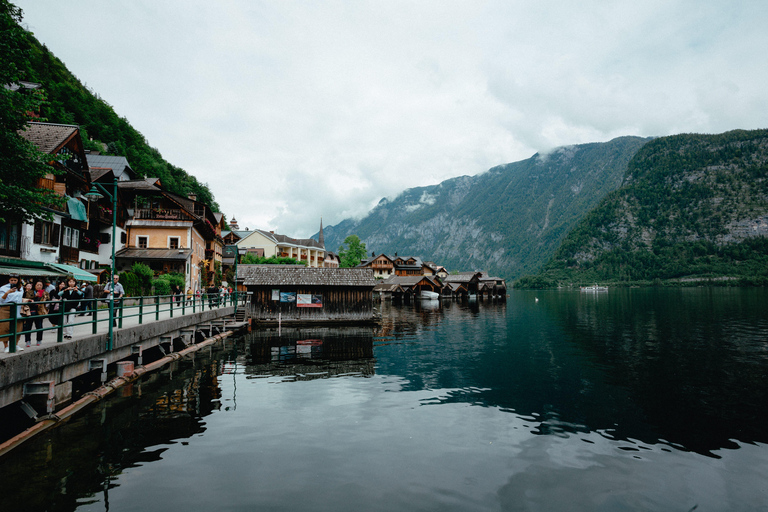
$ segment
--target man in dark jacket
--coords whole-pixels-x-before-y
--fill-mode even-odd
[[[79,316],[85,315],[87,310],[87,316],[92,316],[92,312],[95,308],[95,303],[92,299],[94,298],[93,293],[93,286],[88,282],[83,282],[80,289],[84,294],[83,298],[85,299],[81,304],[81,311],[83,311]]]

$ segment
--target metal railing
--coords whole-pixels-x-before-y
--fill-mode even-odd
[[[99,323],[110,322],[109,305],[110,298],[99,299],[83,299],[76,301],[67,301],[59,300],[0,304],[0,309],[3,313],[0,323],[0,342],[7,340],[10,354],[17,352],[18,339],[29,334],[30,338],[40,332],[56,331],[56,343],[64,342],[64,328],[91,325],[91,334],[97,334]],[[246,293],[234,292],[230,294],[203,294],[198,296],[175,295],[128,297],[114,300],[114,326],[122,329],[124,320],[130,318],[138,318],[138,324],[160,320],[161,313],[168,313],[170,318],[180,315],[192,314],[222,307],[244,305],[248,298]],[[22,315],[18,312],[24,305],[36,311],[39,305],[45,305],[50,312],[43,315]],[[52,326],[23,330],[24,321],[39,321],[49,320]],[[67,317],[81,318],[80,314],[92,314],[84,320],[65,323]],[[80,303],[82,308],[67,308],[68,304]],[[52,311],[57,304],[58,311]],[[5,324],[9,324],[6,333]]]

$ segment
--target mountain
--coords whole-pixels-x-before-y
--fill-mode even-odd
[[[348,219],[324,229],[325,248],[335,251],[349,234],[357,234],[371,252],[418,256],[442,264],[450,270],[487,270],[492,274],[511,279],[538,269],[553,253],[568,231],[607,194],[620,186],[630,159],[650,138],[622,137],[603,143],[592,143],[559,148],[548,154],[537,154],[526,160],[495,167],[479,175],[453,178],[436,185],[408,189],[392,200],[384,199],[362,220]]]
[[[98,151],[103,154],[125,156],[135,171],[142,177],[159,177],[164,187],[174,193],[185,196],[193,192],[200,201],[207,204],[216,212],[220,209],[207,185],[202,183],[182,169],[167,162],[156,148],[151,147],[143,135],[129,124],[127,119],[119,116],[108,103],[99,97],[80,82],[53,53],[30,33],[26,32],[27,46],[24,61],[13,63],[20,69],[24,80],[42,84],[45,99],[40,112],[41,120],[46,122],[79,125],[86,149]]]
[[[743,284],[768,284],[768,130],[738,130],[716,135],[685,134],[655,139],[644,146],[630,162],[622,186],[610,194],[569,233],[553,257],[538,275],[524,278],[517,285],[535,287],[599,282],[603,283],[696,282],[711,280]]]

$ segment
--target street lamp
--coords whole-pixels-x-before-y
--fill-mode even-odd
[[[113,192],[110,194],[104,186],[97,182],[93,182],[92,188],[85,196],[89,202],[95,202],[105,197],[111,201],[112,207],[112,243],[111,270],[110,279],[114,279],[115,273],[116,222],[117,200],[117,178],[115,177],[113,181]],[[114,345],[113,343],[114,339],[113,327],[114,323],[114,281],[112,281],[111,288],[112,292],[109,299],[109,320],[108,341],[107,350],[112,350]]]

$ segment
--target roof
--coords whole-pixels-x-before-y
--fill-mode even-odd
[[[91,179],[91,181],[97,181],[108,174],[112,175],[114,171],[110,168],[94,167],[89,164],[89,168]]]
[[[55,154],[74,136],[78,133],[79,129],[77,125],[70,125],[34,122],[26,125],[24,130],[20,130],[19,133],[23,138],[32,143],[42,152],[50,154]]]
[[[471,273],[450,274],[443,279],[444,283],[455,282],[464,283],[468,283],[474,280],[479,273],[469,272]]]
[[[281,265],[238,265],[238,274],[243,277],[243,281],[246,286],[337,286],[373,288],[377,284],[371,269],[344,268],[318,268]]]
[[[160,184],[158,178],[146,178],[138,180],[122,181],[118,182],[118,187],[121,189],[138,191],[142,190],[155,192],[156,193],[160,191]]]
[[[378,282],[374,288],[374,292],[391,292],[389,293],[401,292],[403,291],[402,286],[396,283]]]
[[[289,237],[285,235],[276,234],[270,231],[255,229],[251,231],[233,231],[244,240],[246,237],[257,233],[271,241],[277,245],[291,245],[301,247],[306,247],[315,248],[320,250],[324,250],[324,245],[313,239],[297,239]]]
[[[116,258],[151,260],[163,260],[186,261],[192,253],[192,249],[156,249],[124,248],[115,253]]]
[[[440,283],[433,279],[433,276],[420,275],[410,276],[405,276],[393,275],[384,281],[384,283],[389,284],[395,284],[406,287],[412,287],[416,285],[423,280],[427,280],[428,281],[436,286],[441,286]]]
[[[86,157],[89,167],[105,168],[112,169],[117,180],[128,180],[133,179],[137,176],[135,172],[131,167],[125,156],[116,156],[96,154],[87,154]],[[93,172],[92,174],[92,179],[98,179],[93,177]]]

